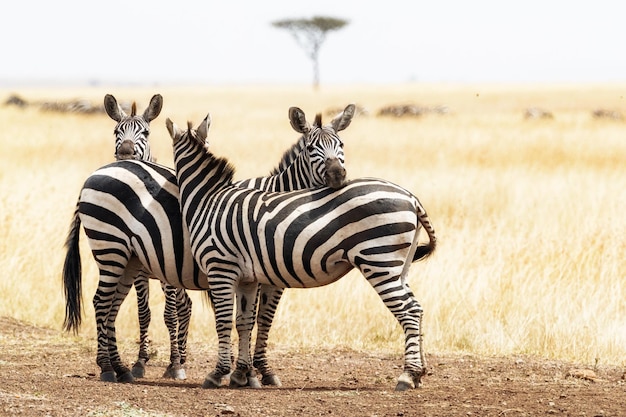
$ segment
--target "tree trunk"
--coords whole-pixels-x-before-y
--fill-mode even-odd
[[[319,62],[317,56],[313,59],[313,87],[315,91],[319,91],[319,85],[320,81],[319,78]]]

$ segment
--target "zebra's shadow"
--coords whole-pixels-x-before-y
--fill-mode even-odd
[[[311,385],[306,385],[301,387],[293,386],[283,386],[279,387],[271,386],[266,386],[256,389],[243,387],[237,388],[232,388],[227,383],[216,389],[220,391],[225,390],[235,390],[239,391],[243,390],[252,392],[273,391],[314,392],[330,392],[334,391],[343,392],[373,392],[385,390],[385,387],[371,386],[335,386],[321,385],[317,386]],[[154,387],[189,389],[203,389],[201,383],[162,379],[164,380],[135,380],[131,385],[140,385]]]

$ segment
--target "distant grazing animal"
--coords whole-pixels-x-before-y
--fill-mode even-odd
[[[536,107],[530,107],[532,108],[527,108],[524,113],[524,118],[527,119],[553,119],[554,117],[553,113],[550,112],[546,110]]]
[[[411,263],[430,255],[436,248],[435,233],[425,210],[416,197],[395,184],[380,179],[360,179],[347,182],[343,187],[336,189],[327,187],[289,192],[273,193],[239,187],[231,181],[235,171],[226,159],[214,156],[205,144],[211,119],[207,116],[195,131],[189,122],[186,130],[181,130],[168,118],[166,124],[172,138],[176,175],[179,186],[183,219],[189,228],[192,253],[202,271],[206,274],[214,307],[219,345],[216,369],[206,376],[203,388],[220,387],[222,377],[231,372],[231,346],[232,318],[236,294],[237,308],[236,328],[239,336],[239,347],[236,368],[230,377],[232,386],[248,385],[248,375],[252,368],[250,353],[251,332],[255,323],[258,285],[265,284],[277,287],[311,288],[333,283],[354,268],[358,269],[372,286],[403,328],[405,335],[405,363],[395,389],[401,391],[418,386],[426,369],[422,345],[421,322],[423,311],[408,285],[407,276]],[[429,240],[427,245],[417,244],[421,226],[426,230]]]
[[[597,119],[623,120],[624,118],[623,114],[621,112],[613,110],[601,109],[597,109],[592,112],[592,116]]]
[[[40,110],[44,111],[64,113],[93,114],[102,113],[103,111],[102,106],[95,106],[89,101],[85,99],[75,99],[77,100],[61,101],[46,101],[38,103],[32,103],[40,105]]]
[[[433,114],[444,115],[449,113],[450,111],[448,107],[443,105],[432,107],[426,107],[410,104],[405,104],[403,105],[392,105],[381,108],[378,113],[378,116],[392,116],[397,117],[412,116],[416,117],[428,114]]]
[[[133,376],[123,364],[118,352],[115,336],[115,318],[122,302],[139,271],[146,270],[143,274],[154,276],[176,287],[192,289],[208,289],[206,277],[199,269],[192,256],[188,230],[181,216],[177,184],[173,170],[156,164],[131,160],[124,160],[103,167],[95,172],[87,179],[81,192],[67,241],[67,251],[63,274],[66,299],[66,314],[64,326],[66,330],[77,330],[81,322],[81,280],[78,241],[81,220],[100,271],[100,283],[94,298],[98,336],[97,362],[101,369],[101,379],[107,381],[132,381]],[[350,105],[327,126],[321,126],[321,116],[310,126],[301,110],[294,107],[289,110],[290,124],[303,135],[294,146],[284,154],[280,165],[273,176],[240,181],[241,186],[275,190],[317,187],[328,184],[340,187],[345,180],[343,145],[337,133],[349,125],[354,113],[354,106]],[[269,330],[282,290],[265,286],[261,290],[261,302],[258,314],[259,327],[255,352],[255,363],[263,377],[262,384],[281,385],[279,381],[267,363],[266,352]],[[254,377],[250,374],[250,385],[255,386]]]
[[[86,99],[77,99],[62,101],[33,101],[29,102],[23,98],[13,93],[5,102],[5,105],[12,105],[23,108],[30,106],[38,107],[41,111],[63,113],[88,114],[98,114],[106,112],[104,108],[101,104],[97,105]],[[123,103],[119,105],[126,110],[130,109],[130,103]]]
[[[29,103],[24,99],[21,97],[17,95],[13,94],[6,100],[4,104],[7,105],[14,105],[18,107],[24,108],[28,106]]]

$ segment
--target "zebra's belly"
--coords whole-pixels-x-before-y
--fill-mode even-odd
[[[319,266],[315,267],[306,262],[302,262],[293,264],[283,261],[279,262],[269,262],[259,263],[253,266],[249,265],[243,271],[241,278],[241,282],[257,282],[263,284],[267,284],[282,288],[309,288],[318,287],[330,284],[345,276],[354,267],[349,263],[342,259],[327,265],[323,268]]]
[[[159,258],[155,257],[146,257],[145,254],[136,255],[146,271],[150,273],[151,277],[177,288],[181,288],[191,290],[208,290],[209,286],[206,274],[203,273],[191,257],[186,256],[181,260],[176,260],[172,253],[167,253],[164,257]]]
[[[180,287],[191,290],[209,290],[209,285],[207,277],[202,271],[195,270],[191,272],[184,273],[181,277],[180,283],[181,283]]]

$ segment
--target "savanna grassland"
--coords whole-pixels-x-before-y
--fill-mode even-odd
[[[15,93],[30,101],[84,98],[99,104],[107,92],[122,101],[136,100],[141,112],[155,92],[164,95],[163,112],[152,124],[151,142],[159,163],[172,166],[171,142],[164,125],[167,116],[180,125],[191,119],[196,126],[209,111],[213,120],[208,138],[214,153],[228,157],[237,168],[237,179],[267,174],[298,135],[288,124],[287,108],[301,106],[311,121],[316,112],[339,109],[352,102],[365,109],[343,133],[348,177],[372,176],[394,181],[415,193],[425,206],[437,232],[439,246],[434,256],[411,267],[409,283],[424,308],[425,349],[429,355],[480,355],[495,357],[532,357],[566,361],[594,368],[626,365],[626,120],[592,117],[596,109],[626,112],[626,85],[560,85],[534,86],[482,85],[461,86],[412,84],[395,86],[326,86],[314,93],[306,86],[28,89],[0,91],[0,99]],[[35,105],[24,108],[1,105],[0,208],[1,245],[0,315],[59,331],[65,315],[61,282],[64,242],[82,182],[92,171],[113,160],[113,121],[104,114],[84,115],[40,111]],[[403,332],[370,287],[356,272],[334,284],[318,289],[286,291],[270,337],[270,348],[290,352],[344,349],[401,356],[403,349]],[[97,273],[83,234],[81,243],[85,308],[83,328],[78,336],[62,336],[71,339],[89,339],[95,360],[95,329],[91,301],[97,282]],[[217,346],[211,311],[196,292],[189,345]],[[162,320],[163,296],[156,281],[151,292],[153,350],[164,358],[167,354],[166,333]],[[118,341],[131,343],[138,337],[135,299],[132,292],[118,317]],[[414,104],[426,107],[446,106],[448,112],[411,117],[376,116],[379,109],[395,104]],[[552,112],[553,118],[525,119],[524,110],[533,106]],[[125,351],[130,361],[135,353],[132,345]]]

